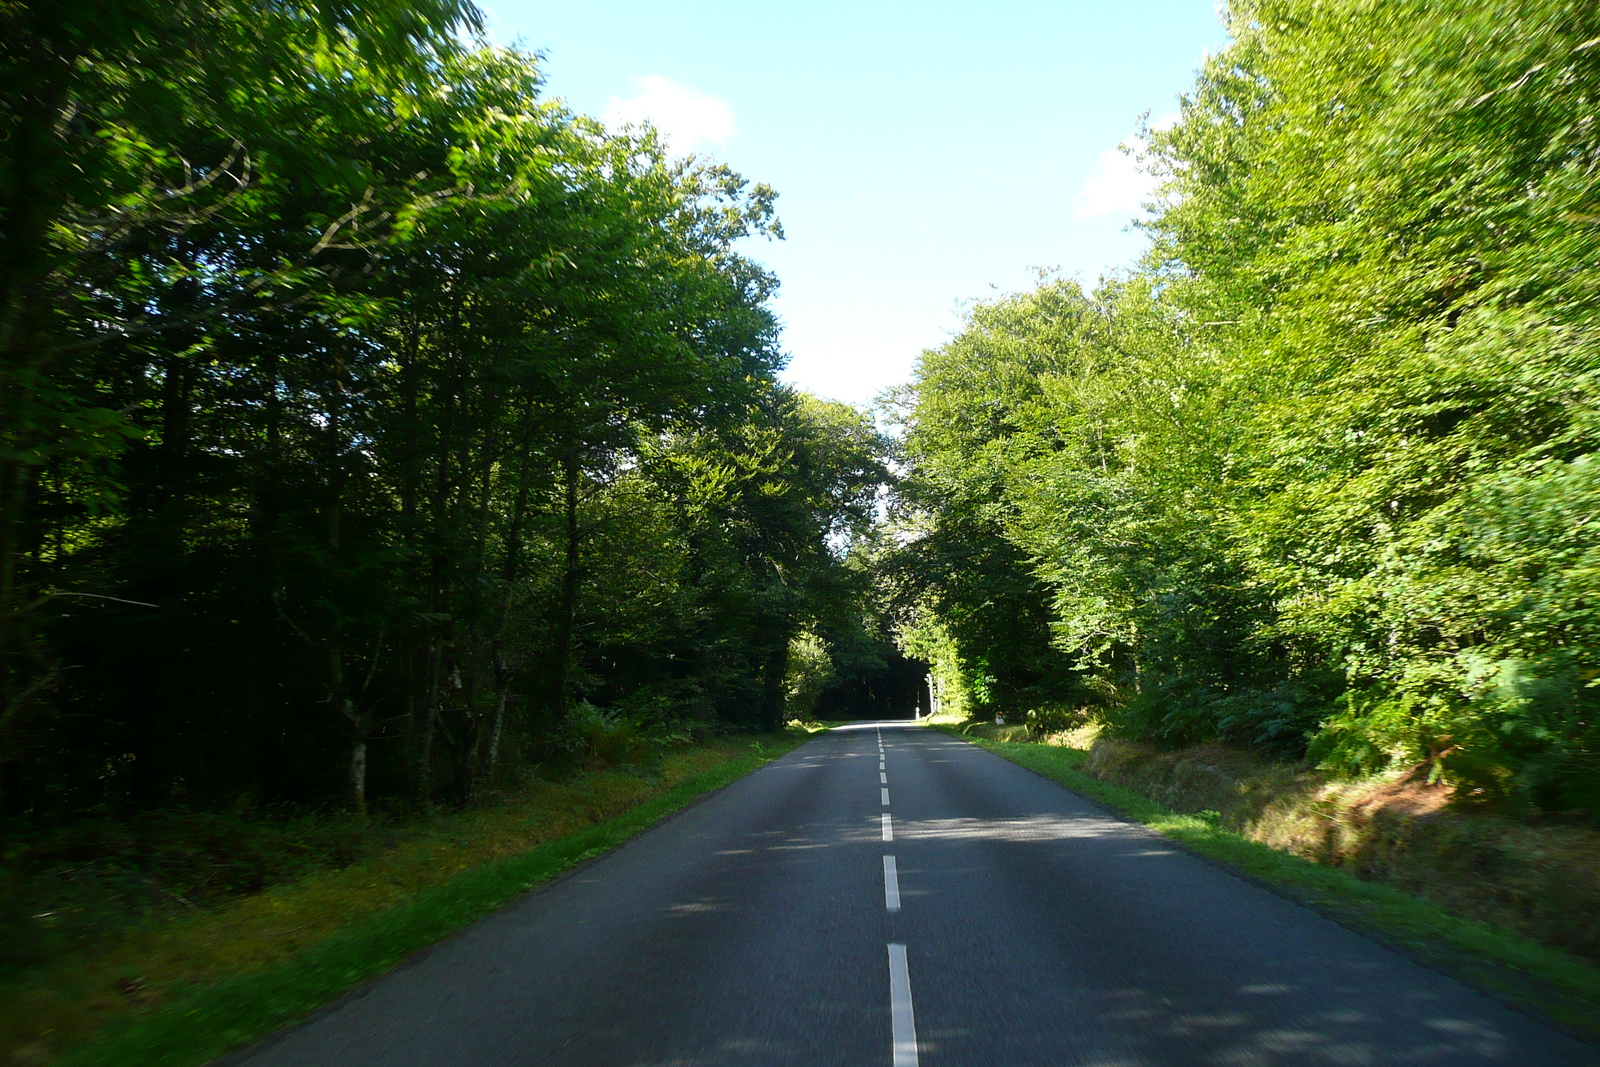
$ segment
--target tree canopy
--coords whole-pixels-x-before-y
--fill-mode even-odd
[[[886,475],[879,436],[859,412],[781,387],[772,277],[738,249],[747,237],[780,237],[772,191],[709,161],[671,158],[651,130],[617,133],[542,97],[537,57],[480,40],[477,12],[465,3],[225,2],[160,4],[14,3],[3,11],[0,170],[0,812],[43,812],[263,800],[472,798],[518,769],[554,758],[597,722],[669,736],[691,725],[782,726],[790,639],[851,608],[844,544],[864,526]]]
[[[892,399],[893,441],[865,413],[783,387],[773,277],[743,251],[749,238],[781,238],[773,191],[708,160],[672,158],[650,129],[617,133],[544,97],[537,56],[485,44],[469,4],[251,0],[105,5],[12,3],[0,19],[0,813],[269,799],[364,804],[472,798],[567,751],[587,732],[770,728],[807,709],[903,705],[931,662],[946,705],[1061,724],[1092,716],[1114,731],[1172,744],[1219,738],[1344,770],[1420,765],[1468,795],[1566,813],[1600,806],[1594,513],[1600,506],[1595,224],[1600,21],[1584,4],[1240,0],[1225,13],[1231,44],[1204,63],[1173,127],[1148,131],[1140,152],[1161,181],[1142,264],[1092,286],[1044,274],[1034,290],[983,302]]]
[[[1593,813],[1600,802],[1600,729],[1596,717],[1595,540],[1597,375],[1594,100],[1600,88],[1600,23],[1587,5],[1529,0],[1484,5],[1246,0],[1228,8],[1229,47],[1206,61],[1174,127],[1149,133],[1145,161],[1163,181],[1148,224],[1154,246],[1139,269],[1089,290],[1063,279],[976,307],[962,336],[924,355],[902,410],[912,471],[899,506],[908,544],[896,567],[928,576],[927,592],[901,608],[909,641],[942,654],[941,671],[964,698],[1005,713],[1090,714],[1129,734],[1173,742],[1222,737],[1352,770],[1421,763],[1468,794]]]

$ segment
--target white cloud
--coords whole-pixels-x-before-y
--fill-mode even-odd
[[[1158,180],[1147,171],[1142,142],[1135,136],[1117,147],[1100,153],[1073,203],[1074,216],[1081,219],[1117,214],[1132,215],[1142,214],[1144,203],[1153,199]],[[1150,125],[1153,130],[1166,129],[1177,121],[1176,115],[1163,117]]]
[[[632,97],[612,97],[602,118],[609,129],[616,130],[626,125],[648,122],[656,128],[673,151],[684,152],[724,143],[736,133],[733,115],[727,103],[720,99],[677,84],[664,77],[653,75],[638,79],[636,83],[640,91]]]

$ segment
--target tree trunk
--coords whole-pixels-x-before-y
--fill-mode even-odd
[[[422,587],[423,578],[422,555],[418,540],[418,514],[423,475],[424,436],[418,418],[418,364],[420,353],[420,331],[415,320],[408,317],[404,320],[402,344],[398,346],[400,370],[399,381],[404,419],[397,439],[399,476],[400,532],[407,551],[403,572],[404,587],[425,603]],[[400,674],[403,696],[406,749],[412,801],[420,806],[425,802],[421,757],[424,720],[432,711],[430,679],[423,677],[424,646],[431,668],[431,644],[426,623],[407,627],[399,639],[403,651]]]
[[[505,546],[501,566],[500,598],[492,638],[492,666],[495,697],[495,711],[482,771],[485,782],[492,782],[497,768],[499,751],[509,699],[512,671],[506,662],[504,645],[510,610],[520,569],[522,551],[521,536],[528,506],[531,486],[530,464],[525,460],[522,465],[516,499],[504,540]],[[527,433],[522,436],[522,452],[527,455]]]
[[[487,743],[487,750],[481,773],[482,784],[486,788],[493,785],[509,696],[506,689],[502,687],[497,695],[492,724]]]
[[[16,557],[17,529],[20,523],[20,500],[21,464],[15,461],[0,461],[0,774],[10,750],[9,733],[11,722],[18,712],[20,681],[20,650],[16,647],[20,620],[16,602]],[[0,827],[4,826],[5,799],[4,782],[0,779]]]
[[[366,784],[367,752],[370,712],[359,711],[355,700],[352,696],[345,666],[345,651],[348,635],[336,620],[330,627],[326,649],[328,701],[348,723],[351,731],[348,798],[352,810],[364,817],[366,813]],[[326,514],[325,547],[331,559],[338,560],[342,550],[342,513],[345,476],[341,420],[341,398],[344,391],[342,362],[335,360],[333,383],[326,404],[328,416],[327,437],[332,475]]]
[[[367,748],[370,715],[361,712],[350,694],[341,650],[335,645],[330,645],[326,654],[327,684],[330,704],[349,725],[351,741],[347,798],[352,810],[363,817],[366,813],[366,784]]]
[[[71,95],[80,51],[58,38],[53,49],[26,49],[22,63],[7,74],[26,91],[8,93],[10,116],[5,156],[0,161],[0,187],[7,189],[0,205],[0,313],[0,425],[4,425],[7,450],[15,457],[26,457],[45,446],[57,430],[55,412],[40,387],[51,385],[45,331],[50,320],[50,305],[43,289],[53,261],[49,246],[51,224],[61,217],[68,194],[63,178],[58,123]],[[29,459],[13,458],[0,461],[0,766],[4,762],[7,725],[31,697],[39,679],[27,677],[38,666],[26,614],[27,580],[23,567],[24,517],[28,501]]]
[[[788,662],[788,640],[782,640],[767,652],[763,673],[762,727],[769,732],[776,732],[784,728],[786,704],[784,686]]]
[[[422,722],[420,726],[414,771],[413,790],[414,803],[420,808],[427,805],[431,796],[432,774],[432,747],[439,717],[439,695],[442,652],[435,642],[430,648],[428,688]]]
[[[17,593],[24,489],[23,466],[17,460],[0,461],[0,726],[13,711],[14,686],[17,680],[12,673],[18,669],[17,631],[21,623]]]
[[[367,753],[368,747],[365,740],[356,740],[351,749],[349,784],[349,792],[352,809],[364,817],[367,812],[366,797]]]
[[[580,537],[578,517],[578,481],[580,469],[576,455],[563,458],[564,494],[564,513],[566,532],[562,595],[553,650],[554,662],[554,712],[557,725],[565,720],[570,704],[569,682],[573,632],[575,623],[578,590]]]
[[[36,629],[30,628],[27,582],[22,566],[27,552],[24,518],[37,472],[19,461],[0,462],[0,768],[10,752],[11,728],[37,692],[47,686],[52,669],[43,661]],[[4,814],[5,792],[0,781],[0,817]]]

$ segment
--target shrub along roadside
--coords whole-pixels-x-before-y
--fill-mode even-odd
[[[1134,790],[1094,778],[1082,770],[1087,751],[1058,745],[992,740],[949,725],[937,724],[933,727],[976,744],[1153,829],[1207,859],[1215,861],[1325,915],[1527,1011],[1593,1038],[1600,1037],[1600,969],[1575,957],[1483,923],[1454,916],[1437,906],[1389,886],[1366,883],[1340,870],[1328,868],[1250,840],[1221,827],[1213,816],[1175,813]]]
[[[374,913],[278,963],[177,995],[144,1016],[111,1028],[105,1035],[68,1053],[60,1062],[73,1065],[121,1065],[133,1063],[155,1067],[184,1067],[203,1063],[297,1021],[335,997],[498,908],[529,889],[617,845],[706,794],[728,784],[799,745],[812,731],[793,730],[775,740],[766,736],[749,750],[638,804],[615,818],[540,844],[519,855],[468,869],[449,881],[416,894],[404,904]]]

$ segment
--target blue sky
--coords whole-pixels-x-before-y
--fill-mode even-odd
[[[917,353],[950,337],[967,302],[1031,285],[1034,267],[1058,268],[1087,282],[1136,258],[1144,239],[1126,228],[1138,210],[1141,179],[1115,146],[1131,138],[1140,115],[1171,116],[1205,54],[1225,42],[1212,0],[943,3],[858,2],[755,3],[487,0],[492,37],[544,51],[549,93],[614,124],[648,117],[667,133],[675,151],[709,155],[776,189],[787,241],[752,245],[749,251],[776,272],[783,286],[776,304],[791,360],[786,379],[817,394],[859,403],[908,378]]]

